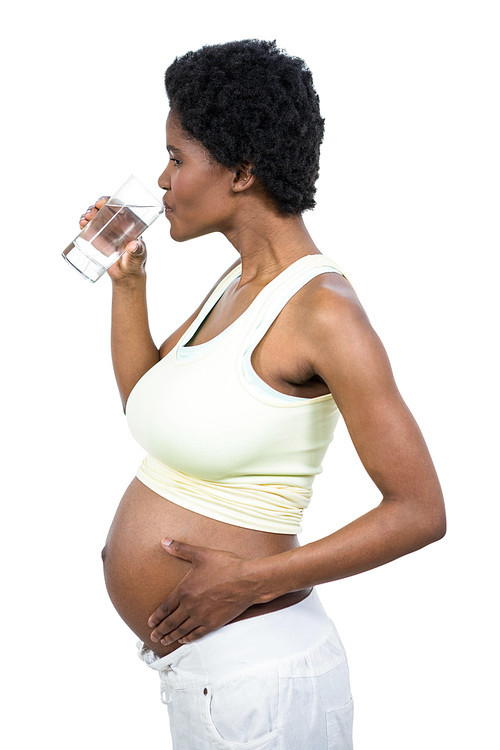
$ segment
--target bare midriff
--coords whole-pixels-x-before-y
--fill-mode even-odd
[[[161,544],[162,538],[167,537],[183,542],[232,552],[247,559],[276,554],[300,546],[295,535],[272,533],[243,528],[206,517],[175,504],[152,491],[135,477],[122,498],[109,531],[103,555],[105,580],[110,598],[118,613],[135,634],[151,649],[161,657],[181,646],[178,642],[165,646],[150,640],[151,629],[146,622],[150,616],[182,579],[190,568],[190,563],[166,553]],[[300,601],[310,593],[310,589],[288,593],[264,604],[254,604],[234,620],[238,620],[281,609]]]

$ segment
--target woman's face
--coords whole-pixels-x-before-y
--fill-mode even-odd
[[[231,227],[231,213],[233,209],[234,195],[232,188],[234,173],[214,160],[209,153],[199,141],[189,138],[180,125],[176,116],[170,113],[166,125],[167,147],[170,157],[168,164],[158,180],[159,186],[166,191],[163,199],[166,209],[165,214],[171,225],[170,234],[173,239],[182,241],[216,231],[227,232]]]

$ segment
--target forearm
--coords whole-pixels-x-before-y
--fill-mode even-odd
[[[444,521],[423,519],[422,515],[402,502],[385,500],[379,506],[332,534],[319,540],[276,555],[249,561],[249,585],[255,593],[255,603],[267,602],[285,593],[344,578],[372,569],[418,549],[444,536]]]
[[[134,281],[125,283],[113,283],[111,335],[111,351],[114,372],[124,409],[130,392],[143,374],[159,361],[159,351],[152,338],[149,327],[146,294],[146,275]]]

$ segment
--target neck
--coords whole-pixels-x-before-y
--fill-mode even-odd
[[[228,231],[224,233],[241,256],[242,270],[239,287],[252,282],[265,284],[292,263],[303,256],[320,252],[314,243],[305,225],[301,215],[284,215],[269,207],[261,208],[250,212]]]

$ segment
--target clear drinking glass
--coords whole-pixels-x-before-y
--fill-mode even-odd
[[[132,174],[119,189],[97,213],[67,248],[63,251],[62,256],[87,279],[95,283],[118,259],[129,242],[138,238],[155,220],[164,210],[163,203],[156,199]]]

